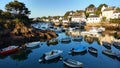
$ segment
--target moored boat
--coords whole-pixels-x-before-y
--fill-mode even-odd
[[[110,49],[111,49],[111,44],[105,41],[102,42],[102,43],[105,48]]]
[[[52,39],[48,41],[47,40],[47,45],[54,45],[58,44],[58,40],[56,39]]]
[[[112,50],[103,50],[102,53],[107,55],[115,57],[116,56],[116,52],[115,54]]]
[[[30,42],[32,43],[27,43],[24,45],[28,48],[38,47],[40,43],[41,42]]]
[[[73,38],[73,41],[82,41],[83,37],[84,36],[77,36]]]
[[[65,59],[63,62],[64,64],[70,67],[82,67],[83,65],[84,64],[80,62],[75,60],[69,59]]]
[[[73,47],[69,53],[80,53],[86,51],[87,48],[84,46],[80,46],[75,48],[74,49]]]
[[[63,43],[67,43],[71,42],[71,39],[69,38],[62,38],[61,41]]]
[[[48,61],[46,60],[51,60],[60,56],[60,54],[64,51],[58,50],[53,50],[49,52],[47,52],[43,55],[42,59],[39,59],[39,62],[41,62],[45,60]]]
[[[11,45],[13,46],[9,46],[5,48],[1,49],[0,54],[4,55],[13,53],[17,51],[18,50],[18,46]]]
[[[89,52],[97,54],[97,49],[96,49],[92,47],[88,47],[88,50]]]
[[[120,47],[120,42],[113,42],[113,45],[119,47]]]

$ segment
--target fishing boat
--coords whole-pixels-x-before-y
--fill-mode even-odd
[[[102,53],[110,56],[114,56],[112,57],[116,56],[116,52],[115,54],[112,50],[103,50]]]
[[[31,43],[27,43],[24,45],[28,48],[31,48],[38,47],[40,43],[41,42],[29,42]]]
[[[88,47],[88,50],[89,52],[97,54],[97,49],[96,49],[92,47]]]
[[[47,52],[43,55],[42,59],[39,59],[39,62],[41,62],[45,60],[47,60],[45,61],[49,60],[59,57],[60,55],[63,51],[59,50],[53,50],[49,52]]]
[[[84,46],[78,46],[80,47],[72,48],[71,51],[70,50],[69,54],[72,53],[80,53],[85,52],[87,48]]]
[[[11,45],[13,46],[9,46],[0,50],[0,54],[4,55],[13,53],[17,51],[18,50],[18,46],[17,46]]]
[[[69,59],[65,59],[63,62],[64,64],[70,67],[82,67],[83,65],[84,64],[80,62],[75,60]]]

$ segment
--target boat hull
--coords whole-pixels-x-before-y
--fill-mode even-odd
[[[6,51],[1,51],[0,54],[5,55],[13,53],[17,51],[19,49],[17,48],[14,49]]]

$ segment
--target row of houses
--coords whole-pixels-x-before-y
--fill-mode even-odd
[[[55,19],[56,18],[49,19],[51,20],[47,19],[44,19],[44,21],[58,22],[66,23],[71,22],[82,22],[83,21],[87,23],[100,23],[104,17],[105,19],[106,17],[106,21],[109,21],[111,19],[120,18],[120,12],[116,11],[116,7],[108,7],[110,6],[106,7],[104,5],[101,9],[101,14],[99,16],[93,13],[97,10],[96,9],[95,7],[91,8],[87,8],[86,11],[86,13],[89,13],[89,15],[87,18],[84,11],[82,12],[76,12],[78,11],[75,12],[71,11],[68,16],[66,20],[63,16],[61,16],[59,17]]]

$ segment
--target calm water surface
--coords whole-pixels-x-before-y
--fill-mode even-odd
[[[13,68],[51,68],[49,67],[54,68],[69,68],[63,64],[62,60],[66,59],[64,58],[69,58],[72,59],[77,60],[83,63],[83,68],[120,68],[120,61],[115,58],[110,57],[103,54],[102,55],[102,50],[106,49],[105,47],[100,45],[97,41],[93,41],[92,43],[89,43],[83,39],[83,40],[79,42],[73,41],[72,41],[69,43],[61,43],[59,40],[59,43],[55,45],[49,45],[49,46],[45,43],[47,42],[41,42],[40,47],[35,49],[29,50],[25,50],[18,52],[18,53],[6,56],[0,56],[0,68],[10,68],[8,67]],[[63,51],[63,53],[61,55],[63,58],[61,61],[59,58],[49,61],[43,63],[39,63],[38,60],[42,55],[44,53],[54,49],[64,50]],[[92,46],[96,48],[97,50],[98,48],[98,55],[95,55],[88,52],[88,51],[82,54],[78,54],[70,55],[67,53],[72,49],[70,48],[81,46],[84,45],[87,47]],[[68,36],[64,33],[59,33],[59,36],[56,38],[60,40],[60,39],[65,37]],[[116,48],[113,46],[112,45],[112,50],[116,52],[120,52],[120,50]]]

